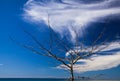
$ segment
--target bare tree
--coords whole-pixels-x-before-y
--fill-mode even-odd
[[[48,20],[48,26],[50,33],[50,37],[48,46],[46,47],[42,44],[40,42],[34,35],[24,30],[24,32],[28,34],[38,46],[39,47],[36,47],[32,46],[19,43],[16,43],[23,47],[28,49],[33,52],[39,55],[47,56],[48,57],[52,58],[61,63],[60,67],[65,69],[70,72],[71,77],[70,80],[73,81],[75,80],[74,73],[74,68],[78,68],[79,67],[74,67],[74,66],[79,60],[88,58],[89,57],[93,55],[98,53],[109,46],[109,44],[106,44],[106,43],[108,39],[109,38],[107,38],[98,45],[95,44],[101,39],[104,34],[105,28],[103,30],[98,36],[92,43],[89,47],[87,47],[84,45],[84,41],[85,43],[86,41],[84,38],[81,42],[79,39],[79,33],[72,25],[71,27],[76,36],[75,41],[72,45],[67,42],[66,42],[55,33],[52,28],[50,24],[49,18]],[[104,47],[100,47],[100,45],[104,45]],[[10,39],[14,41],[14,39],[12,38]],[[84,34],[84,31],[83,32]]]

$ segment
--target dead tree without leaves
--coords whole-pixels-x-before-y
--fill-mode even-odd
[[[109,46],[111,44],[106,44],[108,39],[110,38],[107,38],[98,45],[95,44],[101,39],[104,34],[105,30],[105,27],[96,39],[92,43],[89,47],[89,49],[84,45],[85,39],[82,40],[84,41],[79,41],[79,32],[77,32],[75,28],[72,25],[71,29],[72,27],[74,34],[75,32],[76,37],[75,41],[73,45],[71,45],[67,42],[66,42],[55,33],[52,28],[50,24],[49,18],[48,21],[48,26],[50,33],[49,46],[50,47],[46,47],[42,44],[40,42],[34,35],[24,30],[23,31],[30,36],[33,40],[38,46],[39,47],[36,47],[28,45],[23,44],[16,42],[11,36],[10,39],[15,42],[19,45],[25,48],[26,48],[36,54],[45,56],[55,59],[56,61],[61,63],[61,65],[59,67],[66,69],[70,73],[71,77],[70,76],[70,81],[74,81],[75,79],[74,72],[74,68],[80,68],[78,67],[74,67],[74,66],[78,61],[82,59],[86,59],[86,58],[98,53]],[[104,47],[101,47],[99,50],[100,45],[104,45]],[[63,53],[64,55],[64,56],[62,55]],[[68,54],[68,56],[65,55]],[[58,52],[55,52],[56,51]]]

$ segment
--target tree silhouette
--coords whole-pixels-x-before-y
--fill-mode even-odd
[[[77,67],[75,67],[75,65],[79,60],[83,59],[87,59],[91,60],[91,59],[87,57],[91,57],[93,55],[98,53],[109,46],[109,45],[111,45],[106,43],[108,39],[109,38],[107,38],[98,45],[95,44],[101,39],[104,34],[105,30],[105,28],[101,31],[96,39],[92,43],[89,47],[86,47],[83,43],[87,41],[84,39],[81,41],[80,42],[79,36],[79,32],[77,31],[76,30],[72,25],[71,27],[72,29],[75,34],[75,42],[71,44],[68,42],[66,42],[54,32],[50,24],[49,17],[48,20],[48,26],[50,33],[50,39],[46,39],[50,41],[49,42],[48,47],[45,47],[43,43],[42,45],[39,40],[34,35],[23,29],[24,32],[30,36],[33,40],[38,46],[39,47],[36,47],[20,43],[17,42],[11,37],[10,37],[12,41],[16,42],[17,44],[23,47],[28,49],[33,52],[39,55],[47,56],[48,57],[52,58],[61,63],[61,65],[59,67],[63,68],[68,71],[69,71],[71,76],[70,79],[72,81],[74,81],[75,80],[74,71],[75,68],[79,68]],[[100,45],[104,45],[104,47],[100,47]],[[84,31],[83,32],[84,34]]]

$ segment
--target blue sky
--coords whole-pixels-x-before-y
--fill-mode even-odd
[[[63,8],[63,11],[59,11],[61,12],[59,13],[60,17],[64,22],[64,23],[58,19],[59,23],[57,21],[56,23],[54,18],[59,19],[59,18],[54,15],[51,16],[51,24],[53,27],[54,31],[61,35],[62,36],[66,36],[69,34],[71,37],[70,41],[74,42],[74,35],[69,31],[66,35],[65,30],[70,30],[70,29],[66,27],[68,22],[76,22],[74,23],[73,23],[80,32],[80,30],[79,25],[77,21],[80,21],[83,26],[85,25],[85,36],[89,43],[92,39],[95,39],[98,32],[102,30],[103,26],[106,26],[106,31],[105,35],[103,39],[110,35],[111,37],[108,42],[115,40],[117,40],[116,35],[119,35],[120,29],[120,12],[116,12],[113,10],[108,8],[114,8],[116,11],[119,7],[118,4],[114,2],[114,1],[110,0],[115,5],[104,7],[102,6],[100,13],[99,14],[99,8],[94,10],[94,6],[95,2],[97,5],[97,1],[93,0],[93,2],[88,2],[87,0],[83,1],[84,0],[80,0],[81,2],[79,3],[83,4],[83,6],[77,10],[75,9],[74,11],[74,7],[78,7],[76,2],[72,0],[69,2],[66,0],[53,0],[53,7],[49,4],[49,0],[45,0],[46,2],[42,0],[31,1],[25,0],[11,0],[13,1],[7,0],[0,0],[0,11],[1,9],[0,18],[0,78],[2,78],[7,77],[5,78],[12,77],[14,78],[19,77],[25,77],[36,78],[47,77],[68,77],[69,74],[65,71],[60,69],[57,69],[56,66],[58,65],[55,60],[47,57],[34,54],[28,50],[21,47],[17,45],[10,40],[9,35],[13,37],[18,41],[23,43],[26,44],[34,45],[34,43],[29,36],[24,33],[21,28],[22,27],[23,27],[28,31],[32,33],[38,37],[41,43],[43,43],[48,39],[49,33],[47,28],[46,21],[44,18],[46,17],[46,8],[42,7],[41,4],[37,4],[40,3],[40,2],[45,4],[43,5],[47,7],[50,14],[55,14],[52,10],[56,5],[55,1],[59,2],[56,4],[61,6],[59,8]],[[97,74],[106,74],[102,77],[105,78],[120,79],[119,77],[120,73],[120,68],[119,64],[116,65],[118,66],[107,69],[98,71],[92,71],[81,73],[77,73],[77,75],[89,76],[93,76]],[[77,20],[70,16],[72,16],[76,17],[74,14],[69,14],[65,19],[61,17],[65,17],[68,12],[71,13],[70,11],[67,12],[64,9],[65,6],[68,10],[73,9],[71,11],[77,13],[82,8],[86,10],[86,9],[89,10],[84,12],[92,13],[92,14],[96,13],[99,15],[94,16],[86,14],[86,18],[83,18],[84,16],[80,14],[80,15],[77,14],[77,17],[81,17],[84,19]],[[68,4],[72,3],[76,4],[76,6],[72,5],[66,7],[66,5],[62,5],[62,6],[60,5],[64,3],[65,4],[70,3]],[[108,9],[109,13],[112,13],[112,15],[108,14],[104,9],[104,8]],[[41,16],[34,14],[30,14],[35,12],[39,14],[44,14]],[[93,12],[90,12],[88,7],[93,10]],[[94,23],[91,19],[92,18],[96,19]],[[89,6],[87,3],[93,4],[93,6]],[[59,10],[57,6],[56,8],[56,12],[58,12]],[[107,24],[106,22],[109,18],[109,22]],[[37,7],[39,12],[36,12],[37,10],[36,11]],[[81,35],[80,38],[84,38]],[[96,12],[95,11],[98,10],[98,13]],[[90,32],[95,32],[93,33],[88,33]],[[101,14],[101,12],[103,13],[105,14]],[[63,25],[59,24],[63,23]],[[31,5],[34,4],[35,6]],[[88,5],[88,6],[84,6],[85,5],[87,5]],[[105,1],[103,0],[102,0],[100,1]],[[43,12],[40,11],[44,10],[43,11]],[[102,21],[100,22],[97,21]]]

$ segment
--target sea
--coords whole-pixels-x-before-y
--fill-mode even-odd
[[[49,78],[45,79],[31,78],[33,79],[29,78],[0,78],[0,81],[69,81],[66,79],[47,79]],[[120,80],[74,80],[77,81],[120,81]]]

